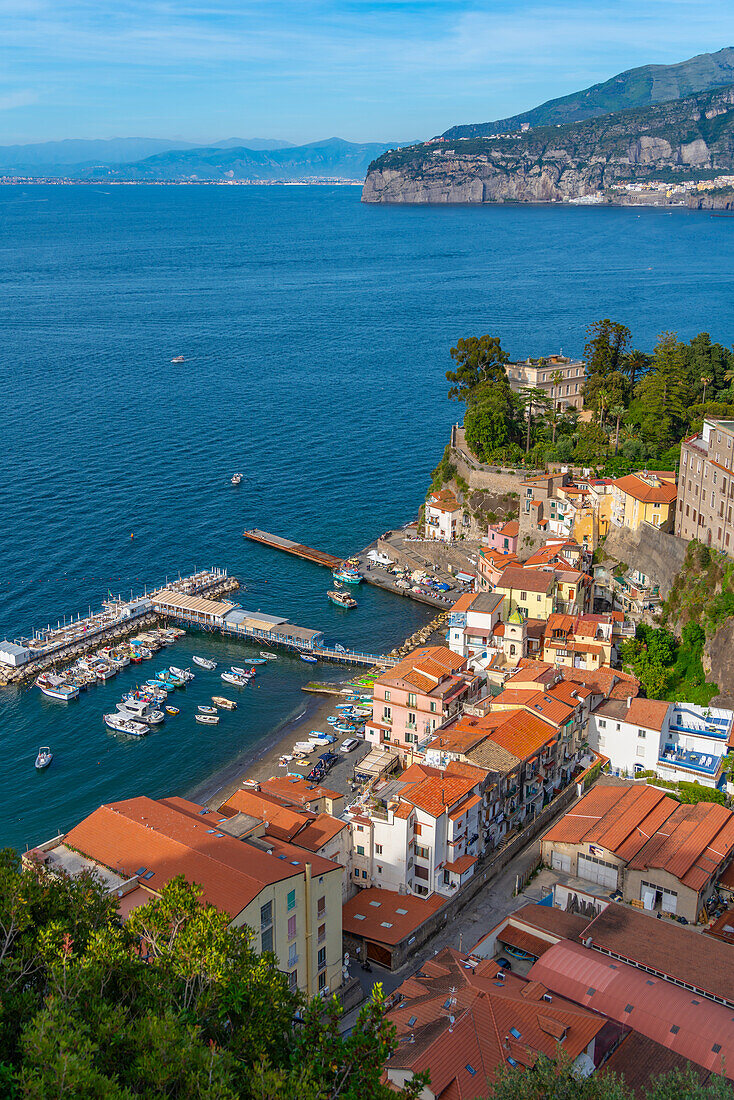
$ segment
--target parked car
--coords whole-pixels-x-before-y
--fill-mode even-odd
[[[344,754],[352,752],[359,746],[360,742],[357,738],[351,737],[345,740],[340,747],[339,751]]]

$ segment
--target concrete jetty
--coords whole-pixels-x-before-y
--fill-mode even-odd
[[[334,569],[341,565],[343,560],[335,556],[309,547],[286,538],[268,533],[259,529],[252,529],[244,531],[244,537],[250,540],[285,552],[328,568]]]

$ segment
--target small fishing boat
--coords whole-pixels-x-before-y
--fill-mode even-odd
[[[143,659],[142,655],[137,649],[131,648],[130,659],[132,663],[141,663]]]
[[[346,592],[340,589],[335,589],[327,592],[327,596],[330,601],[338,606],[351,609],[357,607],[357,601]]]
[[[216,708],[217,707],[205,705],[200,705],[196,708],[200,714],[205,714],[212,715],[217,713]]]
[[[185,359],[183,355],[181,355],[174,357],[170,362],[174,364],[181,363],[185,362]]]
[[[181,669],[171,665],[170,671],[173,675],[181,679],[186,683],[192,682],[194,678],[194,674],[189,668]]]
[[[235,473],[231,479],[231,484],[235,485],[239,485],[241,483],[243,474],[239,473]]]
[[[234,686],[243,687],[249,683],[249,678],[228,672],[221,673],[221,680]]]
[[[258,666],[266,663],[266,659],[261,657],[262,658],[250,658],[252,666]]]
[[[333,724],[339,721],[338,717],[334,715],[335,716],[328,716],[326,720],[328,724]]]
[[[178,715],[180,712],[178,708],[171,706],[166,706],[165,709],[166,713],[170,715]]]
[[[236,675],[243,676],[250,676],[254,675],[254,669],[247,669],[237,666],[230,666],[230,672]]]
[[[35,768],[38,770],[42,770],[49,766],[53,758],[53,754],[48,746],[42,746],[39,749],[35,762]]]
[[[46,674],[44,678],[39,677],[36,683],[43,694],[47,697],[55,700],[64,701],[70,701],[77,698],[79,694],[79,688],[74,684],[69,683],[58,676]]]
[[[218,696],[212,696],[212,702],[217,706],[227,710],[232,710],[237,709],[237,703],[224,697]]]
[[[302,661],[309,663],[317,663],[318,658],[312,655],[304,653],[299,651],[299,656]]]
[[[106,681],[117,675],[118,668],[111,664],[100,664],[96,670],[96,676],[99,680]]]
[[[206,658],[194,655],[191,660],[198,666],[211,671],[217,668],[217,662]]]
[[[145,736],[148,732],[148,726],[141,722],[134,720],[125,718],[119,713],[104,715],[103,719],[108,728],[116,732],[124,733],[131,736],[140,737]]]
[[[142,722],[148,725],[158,725],[164,721],[164,715],[162,711],[154,708],[149,700],[142,698],[127,698],[117,705],[117,710],[123,717]]]
[[[202,724],[215,725],[219,723],[219,715],[203,714],[197,713],[195,716],[196,721]]]
[[[341,567],[333,572],[334,581],[340,581],[346,584],[360,584],[363,579],[362,574],[356,569]]]
[[[278,659],[276,654],[270,653],[267,651],[260,651],[260,657],[266,660],[276,660]]]
[[[162,669],[158,674],[166,686],[169,684],[175,688],[184,687],[186,682],[184,678],[176,674],[170,669]]]

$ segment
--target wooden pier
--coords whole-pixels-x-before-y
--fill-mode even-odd
[[[274,535],[259,529],[253,529],[244,531],[244,537],[253,541],[285,552],[333,570],[340,566],[343,560],[335,556],[306,546],[289,539]]]

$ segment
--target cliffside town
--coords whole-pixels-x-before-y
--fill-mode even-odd
[[[630,201],[622,191],[629,183],[668,179],[673,183],[692,179],[709,180],[734,168],[734,84],[724,88],[641,109],[621,111],[593,119],[480,138],[442,138],[385,153],[370,165],[362,193],[363,202],[421,203],[556,202],[606,197],[611,201]],[[725,207],[730,200],[726,187],[722,195],[708,196],[707,204]],[[697,191],[688,196],[677,196],[675,201],[700,205]]]

